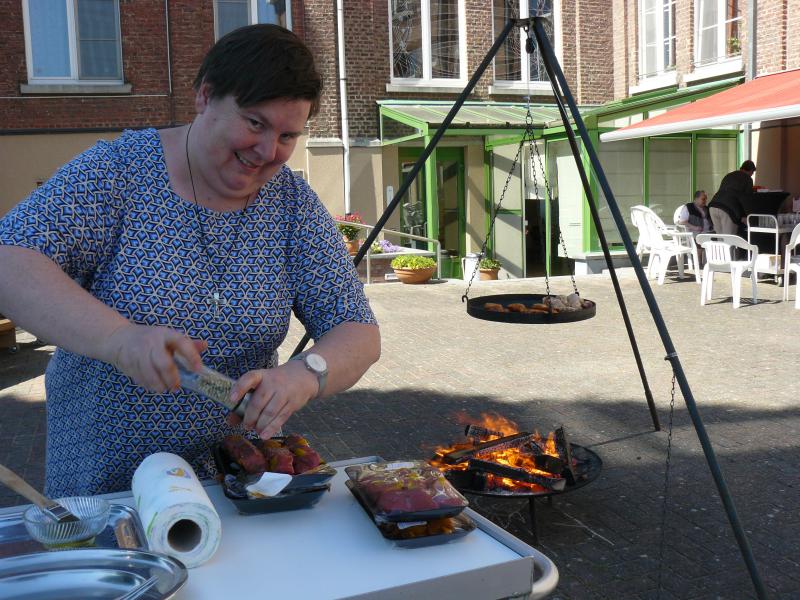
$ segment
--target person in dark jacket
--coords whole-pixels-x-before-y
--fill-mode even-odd
[[[697,190],[694,195],[693,201],[683,206],[676,220],[676,224],[685,226],[687,230],[695,234],[711,232],[713,228],[707,205],[707,193],[703,190]]]
[[[738,170],[727,174],[723,179],[718,190],[709,204],[709,210],[715,232],[721,234],[738,234],[739,224],[744,222],[746,217],[744,205],[753,192],[753,175],[756,170],[755,164],[750,160],[745,160]]]

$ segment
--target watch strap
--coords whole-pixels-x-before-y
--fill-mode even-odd
[[[289,358],[289,360],[299,360],[303,362],[307,370],[314,374],[317,378],[318,382],[318,391],[314,398],[319,398],[323,393],[326,385],[328,372],[327,370],[320,372],[310,366],[310,365],[306,359],[307,355],[311,353],[310,351],[305,351]]]

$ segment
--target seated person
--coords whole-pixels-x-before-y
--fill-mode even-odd
[[[694,201],[683,206],[676,220],[676,224],[685,226],[687,230],[695,234],[711,232],[713,229],[707,204],[707,193],[703,190],[699,190],[694,193]]]
[[[703,190],[697,190],[694,194],[693,202],[688,203],[682,207],[676,219],[676,224],[685,226],[688,231],[692,232],[694,238],[701,233],[709,233],[713,231],[713,226],[707,206],[707,193]],[[702,247],[697,247],[698,254],[699,268],[703,266],[705,262],[704,251]]]

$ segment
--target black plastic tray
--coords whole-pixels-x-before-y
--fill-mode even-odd
[[[452,517],[455,523],[455,529],[452,533],[428,535],[405,538],[401,536],[401,531],[395,523],[385,523],[379,521],[370,509],[368,504],[353,481],[349,480],[345,484],[381,533],[384,538],[391,541],[397,546],[405,548],[415,548],[448,543],[463,537],[476,528],[475,522],[466,515],[462,513]]]
[[[370,512],[374,517],[377,522],[400,523],[408,522],[425,521],[441,518],[452,517],[456,516],[464,510],[469,504],[468,500],[462,495],[460,491],[453,486],[452,488],[463,500],[463,504],[459,506],[448,506],[430,510],[411,512],[400,512],[392,514],[375,513],[370,507]],[[362,494],[357,481],[353,481],[352,477],[346,482],[349,488],[352,482],[353,488],[367,504],[370,504],[368,499]],[[344,469],[350,478],[351,473],[350,469],[358,468],[363,465],[355,465]],[[451,486],[453,485],[445,477],[446,483]]]
[[[534,313],[500,312],[483,309],[486,303],[495,303],[505,306],[515,303],[521,303],[529,307],[534,304],[542,304],[546,294],[498,294],[467,299],[467,313],[474,318],[491,321],[524,324],[552,324],[582,321],[594,317],[596,313],[596,304],[590,300],[591,306],[575,311],[563,311],[556,313]]]
[[[299,509],[313,506],[330,487],[330,481],[337,472],[335,468],[323,463],[313,471],[293,476],[291,481],[281,493],[273,497],[253,499],[249,498],[243,498],[231,492],[224,479],[220,482],[225,496],[233,503],[239,513],[244,514],[259,514]],[[218,471],[224,475],[232,475],[242,480],[247,477],[230,458],[221,446],[216,445],[211,449]]]

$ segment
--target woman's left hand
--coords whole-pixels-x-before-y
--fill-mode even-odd
[[[260,369],[247,372],[236,381],[231,394],[232,399],[239,400],[250,390],[251,396],[243,420],[231,412],[227,421],[233,425],[243,422],[244,427],[256,431],[262,439],[267,439],[278,433],[283,425],[293,413],[303,407],[312,398],[316,396],[318,389],[317,378],[304,365],[301,361],[291,361],[271,369]]]

